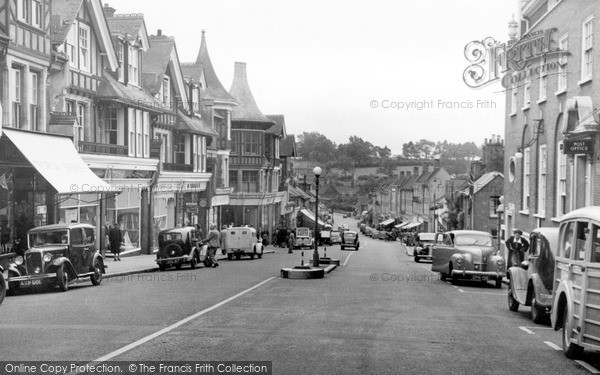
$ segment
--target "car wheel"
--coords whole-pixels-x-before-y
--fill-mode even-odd
[[[180,270],[182,268],[182,264],[180,263],[178,264],[174,267],[178,270]]]
[[[103,276],[102,272],[103,266],[100,260],[97,259],[94,263],[93,268],[93,275],[90,276],[90,279],[93,285],[96,286],[100,285],[100,284],[102,280]]]
[[[203,262],[203,265],[208,268],[212,267],[210,266],[212,265],[210,260],[209,259],[205,259]]]
[[[440,278],[442,281],[446,281],[447,279],[447,274],[443,273],[440,273]]]
[[[8,289],[5,293],[10,296],[14,296],[20,294],[20,286],[19,282],[10,282],[9,280],[8,285]],[[9,271],[8,274],[9,279],[11,278],[18,277],[19,275],[12,271]]]
[[[233,257],[233,254],[229,253],[227,255],[227,259],[231,261]]]
[[[495,287],[499,289],[503,288],[502,287],[503,281],[502,283],[502,278],[497,278],[495,281]]]
[[[540,306],[537,302],[535,295],[534,294],[531,304],[531,317],[532,321],[536,324],[541,324],[543,321],[546,314],[546,309],[542,306]]]
[[[258,254],[258,259],[262,259],[263,252],[262,249],[260,254]]]
[[[250,257],[251,261],[252,260],[255,258],[255,254],[251,254]]]
[[[159,270],[161,271],[165,271],[167,267],[163,264],[159,264]]]
[[[0,273],[0,304],[2,303],[6,295],[7,288],[6,283],[4,277],[2,273]]]
[[[414,261],[417,263],[420,263],[420,259],[416,254],[414,257]]]
[[[61,291],[66,292],[68,289],[68,275],[64,268],[64,264],[61,264],[57,269],[57,283]]]
[[[450,265],[449,270],[449,276],[451,279],[451,281],[452,285],[456,285],[458,281],[458,276],[452,273],[453,269],[452,265]]]
[[[343,246],[341,246],[341,250],[345,250],[345,247]]]
[[[241,258],[241,254],[236,254],[235,256],[236,260],[240,260]]]
[[[512,293],[512,282],[509,282],[508,293],[508,306],[509,310],[514,312],[518,311],[519,306],[519,302],[518,301],[514,299],[514,297]]]
[[[583,347],[576,344],[570,342],[570,340],[572,329],[568,324],[568,307],[565,305],[563,313],[563,325],[562,329],[563,331],[562,338],[563,350],[566,357],[570,359],[575,359],[581,356],[583,352]]]
[[[191,260],[190,261],[190,265],[191,269],[195,269],[198,263],[197,256],[196,252],[194,252],[194,253]]]

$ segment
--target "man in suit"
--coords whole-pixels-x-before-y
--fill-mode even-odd
[[[518,266],[525,260],[525,254],[529,248],[529,243],[526,239],[522,237],[523,232],[519,229],[513,230],[513,236],[510,237],[505,243],[509,252],[508,263],[507,267]]]

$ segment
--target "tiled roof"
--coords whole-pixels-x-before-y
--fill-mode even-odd
[[[158,36],[149,36],[150,48],[144,53],[143,72],[143,87],[153,95],[157,94],[162,86],[163,78],[167,70],[175,43],[172,37],[162,35]]]
[[[276,114],[278,115],[268,115],[266,116],[275,122],[275,124],[268,129],[267,128],[267,133],[284,136],[285,122],[285,120],[284,115],[280,114]]]
[[[51,8],[51,38],[53,44],[62,44],[66,39],[69,31],[83,3],[83,0],[53,0]]]
[[[189,77],[196,80],[199,80],[203,70],[207,87],[206,87],[203,93],[203,97],[207,99],[212,99],[218,101],[235,103],[236,101],[232,95],[223,87],[214,69],[208,52],[205,35],[205,31],[202,30],[201,45],[195,64],[182,64],[182,68],[185,77]]]
[[[504,178],[502,173],[498,172],[490,172],[483,174],[480,178],[473,182],[473,190],[472,194],[475,194],[483,189],[487,185],[492,182],[495,178],[499,176],[499,177]],[[469,195],[470,186],[469,188],[462,190],[461,194],[465,195]],[[502,195],[500,190],[497,195]]]
[[[114,79],[111,75],[104,71],[102,79],[96,93],[98,99],[103,100],[111,100],[127,104],[134,107],[143,108],[158,113],[164,113],[165,111],[162,103],[143,89],[123,84]]]
[[[208,136],[218,136],[219,134],[202,120],[198,118],[192,117],[187,116],[182,110],[178,110],[178,117],[181,121],[177,121],[177,128],[180,130],[187,130],[191,132]]]
[[[143,14],[126,14],[122,15],[116,14],[112,17],[107,17],[109,28],[112,34],[118,34],[124,36],[128,35],[135,38],[139,35],[140,31],[144,24]]]
[[[236,100],[239,104],[239,106],[233,108],[231,119],[233,121],[241,121],[256,122],[268,124],[274,124],[275,122],[262,114],[256,103],[251,91],[247,80],[246,67],[246,63],[240,62],[235,63],[234,77],[231,88],[229,92]]]

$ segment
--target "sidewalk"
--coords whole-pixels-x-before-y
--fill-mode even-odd
[[[107,257],[105,257],[104,261],[106,268],[106,273],[102,276],[105,278],[109,278],[133,274],[158,271],[158,266],[156,262],[156,254],[149,255],[147,254],[143,254],[135,256],[123,257],[122,256],[121,261],[114,261],[110,252]],[[272,246],[267,246],[264,250],[263,254],[274,253],[275,251]],[[217,261],[226,260],[227,256],[217,252],[216,257]]]

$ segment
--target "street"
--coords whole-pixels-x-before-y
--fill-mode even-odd
[[[2,306],[0,360],[140,361],[163,360],[272,361],[275,374],[506,374],[587,374],[589,370],[562,355],[560,334],[546,325],[535,325],[529,320],[529,307],[521,307],[518,313],[509,312],[506,301],[506,285],[500,291],[490,283],[462,282],[455,286],[440,280],[427,263],[415,263],[398,242],[389,242],[361,237],[361,249],[357,252],[340,250],[339,246],[327,248],[327,256],[341,259],[341,266],[321,280],[292,280],[279,278],[280,268],[301,264],[301,250],[291,255],[279,248],[259,260],[222,261],[218,269],[188,269],[138,274],[106,279],[98,288],[85,283],[74,286],[65,294],[56,291],[8,297]],[[346,221],[352,229],[356,228],[356,221],[335,216],[335,227]],[[584,361],[594,364],[594,353],[586,352]],[[312,250],[304,250],[304,261],[311,259]]]

